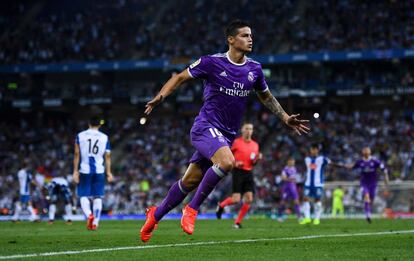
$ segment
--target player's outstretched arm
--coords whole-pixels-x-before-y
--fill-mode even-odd
[[[344,168],[349,169],[349,165],[337,162],[335,162],[331,161],[329,164],[329,165],[340,168]]]
[[[175,91],[175,89],[183,83],[191,79],[191,77],[187,69],[180,73],[172,76],[164,85],[158,94],[150,101],[145,105],[145,114],[148,115],[151,113],[155,106],[156,106],[160,103],[169,95]]]
[[[351,170],[355,168],[355,163],[347,163],[349,164],[345,164],[344,167],[349,170]]]
[[[78,169],[80,158],[80,152],[79,145],[75,143],[74,155],[73,164],[73,180],[77,185],[79,182],[79,169]]]
[[[310,130],[311,129],[304,124],[310,122],[307,120],[302,120],[298,118],[300,114],[296,114],[288,115],[277,100],[270,91],[271,90],[268,90],[264,92],[258,92],[257,94],[259,99],[272,113],[276,115],[287,125],[293,129],[294,129],[297,134],[300,135],[303,133],[307,134]]]

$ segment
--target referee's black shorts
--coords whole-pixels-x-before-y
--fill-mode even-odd
[[[241,170],[243,169],[234,168],[232,171],[233,191],[233,193],[238,193],[243,194],[247,192],[254,192],[254,183],[253,174],[251,171]]]

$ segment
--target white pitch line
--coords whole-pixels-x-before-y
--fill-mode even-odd
[[[36,257],[50,256],[69,255],[74,255],[87,253],[106,252],[112,251],[131,250],[162,248],[176,247],[195,246],[214,245],[223,244],[236,244],[256,242],[271,241],[284,241],[303,240],[321,238],[344,237],[352,237],[371,236],[386,235],[409,234],[414,234],[414,230],[403,230],[399,231],[387,231],[343,234],[310,235],[308,236],[291,237],[279,238],[267,238],[251,239],[237,240],[215,241],[184,243],[173,244],[153,245],[131,246],[122,247],[104,248],[95,249],[75,250],[71,251],[51,252],[37,253],[27,254],[23,254],[4,256],[0,256],[0,259],[14,259]]]

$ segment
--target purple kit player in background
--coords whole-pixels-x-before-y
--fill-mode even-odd
[[[154,98],[147,103],[145,112],[147,115],[182,83],[194,78],[204,80],[204,103],[191,129],[191,141],[196,150],[190,161],[189,167],[183,177],[172,186],[163,202],[157,207],[150,207],[147,211],[147,219],[140,232],[142,241],[146,242],[152,237],[152,232],[162,217],[182,202],[189,192],[198,187],[192,200],[184,209],[181,224],[182,229],[188,234],[192,234],[194,230],[194,225],[200,206],[222,178],[226,176],[233,168],[235,164],[235,160],[230,148],[240,126],[250,92],[256,91],[259,99],[265,106],[299,134],[308,132],[309,128],[304,125],[307,120],[299,120],[297,115],[288,115],[269,90],[264,77],[260,63],[246,57],[247,53],[251,52],[253,41],[250,27],[247,23],[240,21],[233,21],[226,29],[225,33],[229,48],[229,52],[212,55],[203,56],[180,73],[171,77]]]
[[[281,176],[283,181],[282,190],[282,197],[278,211],[279,216],[278,221],[283,221],[283,217],[287,201],[292,199],[294,202],[294,207],[295,213],[298,219],[300,218],[299,196],[296,183],[297,181],[297,170],[295,166],[295,159],[289,158],[287,162],[287,166],[283,168]]]
[[[379,174],[378,173],[378,169],[382,170],[385,176],[384,181],[387,188],[388,184],[388,172],[383,163],[376,159],[371,156],[371,149],[368,147],[364,147],[362,151],[362,159],[358,161],[353,164],[348,165],[348,168],[353,169],[358,171],[360,175],[360,183],[363,193],[364,205],[364,209],[366,217],[367,222],[371,224],[371,211],[376,192],[377,182]]]

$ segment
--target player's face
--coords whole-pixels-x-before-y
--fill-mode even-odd
[[[371,149],[367,147],[365,147],[364,149],[363,147],[362,153],[363,157],[368,158],[371,156]]]
[[[312,156],[317,156],[319,152],[319,149],[314,147],[313,146],[310,150],[311,157]]]
[[[250,139],[253,133],[253,125],[251,124],[244,124],[242,128],[242,134],[244,138],[246,138]]]
[[[235,36],[230,36],[228,39],[230,45],[234,48],[240,51],[245,52],[251,52],[252,50],[253,42],[251,30],[249,27],[243,27],[238,29],[238,34]]]
[[[292,167],[293,166],[295,165],[295,160],[293,159],[289,159],[287,162],[288,166]]]

